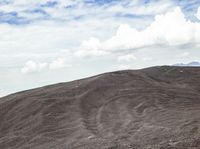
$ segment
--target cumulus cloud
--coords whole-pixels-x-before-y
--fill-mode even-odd
[[[86,40],[82,41],[80,48],[78,49],[81,49],[77,51],[76,50],[75,55],[79,57],[96,56],[101,55],[105,55],[109,53],[108,51],[103,51],[105,50],[101,49],[101,42],[96,38],[93,37],[88,40]]]
[[[25,74],[28,73],[40,71],[46,69],[48,65],[47,63],[40,63],[33,61],[28,61],[28,63],[27,61],[25,65],[21,70],[21,72]]]
[[[21,70],[22,73],[26,74],[28,73],[39,72],[41,71],[50,69],[51,70],[56,69],[60,69],[66,67],[70,67],[70,65],[68,65],[65,63],[65,59],[63,58],[58,58],[54,60],[53,61],[48,63],[46,62],[40,62],[30,61],[26,62],[24,66]]]
[[[140,31],[126,24],[121,24],[117,30],[115,35],[108,39],[102,42],[99,39],[93,38],[87,41],[84,41],[82,45],[87,47],[82,49],[94,49],[94,50],[81,50],[78,52],[82,53],[87,52],[87,56],[89,54],[93,54],[95,50],[95,54],[96,55],[101,54],[101,52],[106,52],[118,50],[126,50],[139,48],[147,46],[157,45],[174,46],[178,46],[193,43],[194,45],[199,43],[200,41],[200,23],[196,22],[190,22],[192,21],[186,19],[180,7],[176,7],[173,11],[168,12],[165,14],[160,14],[155,16],[155,20],[147,27],[143,30]]]

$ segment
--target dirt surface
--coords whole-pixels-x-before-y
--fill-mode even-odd
[[[138,70],[130,70],[107,73],[85,79],[64,83],[57,84],[13,94],[0,99],[0,149],[200,149],[200,68],[161,66]]]

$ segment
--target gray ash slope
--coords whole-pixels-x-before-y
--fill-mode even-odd
[[[178,67],[162,66],[138,70],[132,70],[113,72],[100,75],[80,80],[52,85],[18,93],[7,96],[0,99],[0,149],[97,149],[151,149],[169,149],[200,148],[200,68],[186,67]]]

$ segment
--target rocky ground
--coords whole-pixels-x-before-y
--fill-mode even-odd
[[[84,79],[70,82],[57,84],[13,94],[0,99],[0,149],[200,149],[200,68],[190,67],[178,67],[163,66],[137,70],[132,70],[113,72],[107,73]]]

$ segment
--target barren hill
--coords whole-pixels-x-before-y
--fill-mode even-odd
[[[52,85],[9,95],[0,99],[0,149],[148,149],[200,149],[200,68],[194,67],[178,67],[162,66],[138,70],[132,70],[112,72],[80,80]]]

